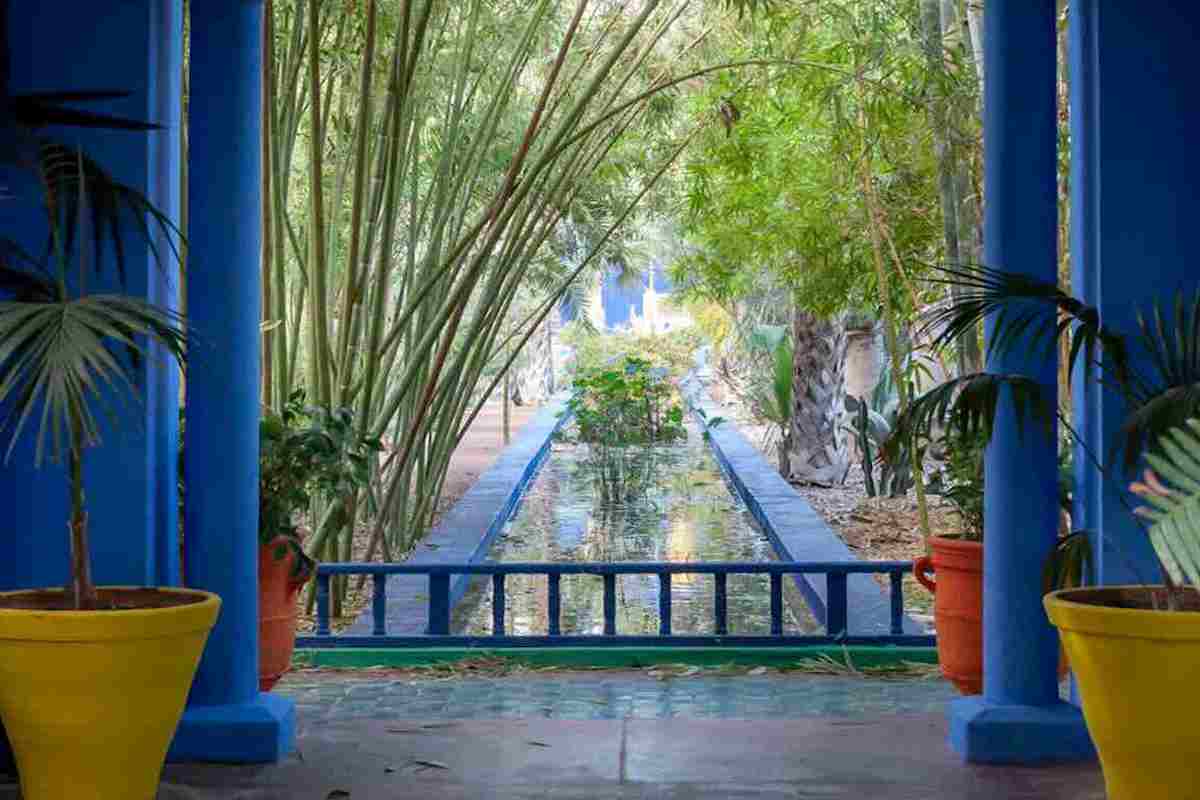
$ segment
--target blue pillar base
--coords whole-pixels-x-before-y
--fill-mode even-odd
[[[187,707],[166,759],[170,762],[269,763],[278,761],[290,753],[294,742],[294,705],[291,700],[267,693],[260,693],[252,702],[244,704]]]
[[[1003,705],[986,702],[981,695],[956,699],[951,705],[948,716],[950,722],[949,745],[968,762],[996,764],[1038,764],[1059,762],[1095,760],[1096,754],[1080,709],[1064,702],[1048,706]]]

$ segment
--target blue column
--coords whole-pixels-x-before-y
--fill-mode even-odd
[[[1093,307],[1099,303],[1099,283],[1097,229],[1097,194],[1099,122],[1098,118],[1096,0],[1076,0],[1070,8],[1069,53],[1071,149],[1071,246],[1072,294]],[[1089,454],[1105,452],[1099,432],[1099,392],[1091,370],[1081,363],[1072,376],[1072,398],[1075,427],[1083,442],[1076,446],[1074,454],[1075,487],[1072,512],[1072,523],[1077,530],[1096,530],[1098,493],[1101,489],[1099,472],[1090,461]],[[1098,537],[1092,538],[1093,547],[1099,547]]]
[[[1018,428],[1011,404],[1002,402],[985,462],[986,478],[984,557],[984,693],[952,703],[950,744],[970,762],[1029,763],[1091,757],[1093,751],[1078,709],[1059,701],[1056,674],[1058,643],[1041,605],[1041,569],[1052,548],[1057,528],[1056,447],[1054,437],[1033,424]],[[991,267],[1055,282],[1057,274],[1057,161],[1055,0],[1009,0],[985,5],[985,220],[985,262]],[[1054,352],[1017,348],[989,357],[988,371],[1033,376],[1053,398],[1056,382]]]
[[[191,21],[188,305],[189,321],[199,343],[192,354],[188,379],[185,454],[185,579],[188,585],[219,593],[224,605],[204,654],[181,726],[171,749],[171,760],[276,761],[291,748],[293,705],[279,697],[258,693],[257,551],[260,321],[261,77],[262,0],[213,0],[193,6]]]

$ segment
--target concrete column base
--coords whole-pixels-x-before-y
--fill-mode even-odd
[[[950,725],[949,744],[966,762],[997,764],[1040,764],[1058,762],[1095,760],[1096,753],[1080,710],[1067,702],[1048,706],[1004,705],[988,702],[981,695],[959,698],[951,704],[948,715]]]
[[[204,706],[190,706],[186,709],[167,756],[168,762],[270,763],[279,761],[290,752],[294,744],[295,728],[294,702],[270,693],[260,693],[253,701],[243,704]]]

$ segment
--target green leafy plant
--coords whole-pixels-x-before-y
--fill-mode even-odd
[[[560,440],[586,444],[601,493],[607,499],[628,498],[647,485],[653,445],[685,438],[684,416],[676,388],[668,379],[665,370],[652,368],[647,360],[628,355],[617,365],[604,369],[590,370],[577,375],[573,382],[573,394],[564,412],[572,416],[572,425],[556,434]]]
[[[794,349],[784,326],[758,326],[749,338],[751,349],[770,353],[771,359],[770,385],[755,387],[754,404],[759,414],[779,427],[784,432],[790,424],[793,414],[793,387]]]
[[[865,486],[868,496],[885,495],[891,497],[904,496],[914,485],[913,461],[910,447],[886,448],[900,411],[900,395],[890,371],[883,370],[868,402],[866,398],[847,396],[845,406],[851,417],[851,422],[843,428],[854,437],[860,454]],[[929,369],[909,351],[901,360],[902,370],[911,387],[919,379],[929,377]],[[875,479],[875,465],[880,468],[879,481]]]
[[[876,436],[872,427],[879,426],[887,426],[887,423],[870,409],[865,399],[847,396],[845,401],[846,409],[852,415],[850,424],[843,427],[854,437],[861,461],[866,493],[868,497],[875,497],[878,493],[874,475]]]
[[[677,378],[685,375],[694,367],[696,350],[704,343],[701,334],[693,328],[683,328],[662,333],[637,333],[624,331],[598,332],[587,330],[581,322],[577,321],[566,325],[561,341],[574,349],[574,374],[583,374],[612,367],[631,357],[645,360],[655,367],[666,368],[671,376]]]
[[[946,437],[945,448],[946,458],[943,496],[955,506],[963,525],[958,538],[973,541],[981,541],[984,534],[984,465],[983,460],[985,443],[980,435],[963,436],[952,433]]]
[[[576,439],[591,444],[607,444],[616,446],[650,444],[684,437],[683,414],[674,385],[668,381],[664,370],[653,368],[649,362],[635,356],[628,356],[612,367],[583,371],[572,382],[573,394],[567,404],[566,413],[572,414]]]
[[[716,428],[724,424],[726,420],[724,417],[718,415],[710,418],[704,409],[697,407],[693,411],[702,424],[704,440],[708,441],[711,437],[711,431]]]
[[[361,437],[350,409],[328,409],[306,405],[304,392],[296,391],[279,413],[267,408],[260,423],[259,497],[259,543],[265,546],[275,543],[274,558],[283,558],[289,549],[297,555],[292,573],[303,578],[313,570],[314,562],[303,550],[298,517],[310,509],[315,494],[331,498],[344,497],[370,484],[372,454],[382,449],[380,442]],[[344,513],[338,503],[328,506],[326,514]]]

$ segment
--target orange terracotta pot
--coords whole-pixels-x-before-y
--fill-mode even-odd
[[[932,557],[924,556],[914,560],[915,578],[935,595],[934,613],[941,673],[965,695],[982,693],[983,676],[982,604],[983,586],[983,547],[981,543],[940,537],[930,537]],[[930,571],[936,573],[936,583],[928,577]]]
[[[294,577],[293,572],[296,556],[289,547],[284,558],[275,558],[276,547],[284,541],[278,538],[269,544],[260,546],[258,571],[259,575],[259,629],[260,651],[259,684],[261,691],[269,691],[290,668],[295,643],[297,620],[297,594],[306,581],[306,576]]]

